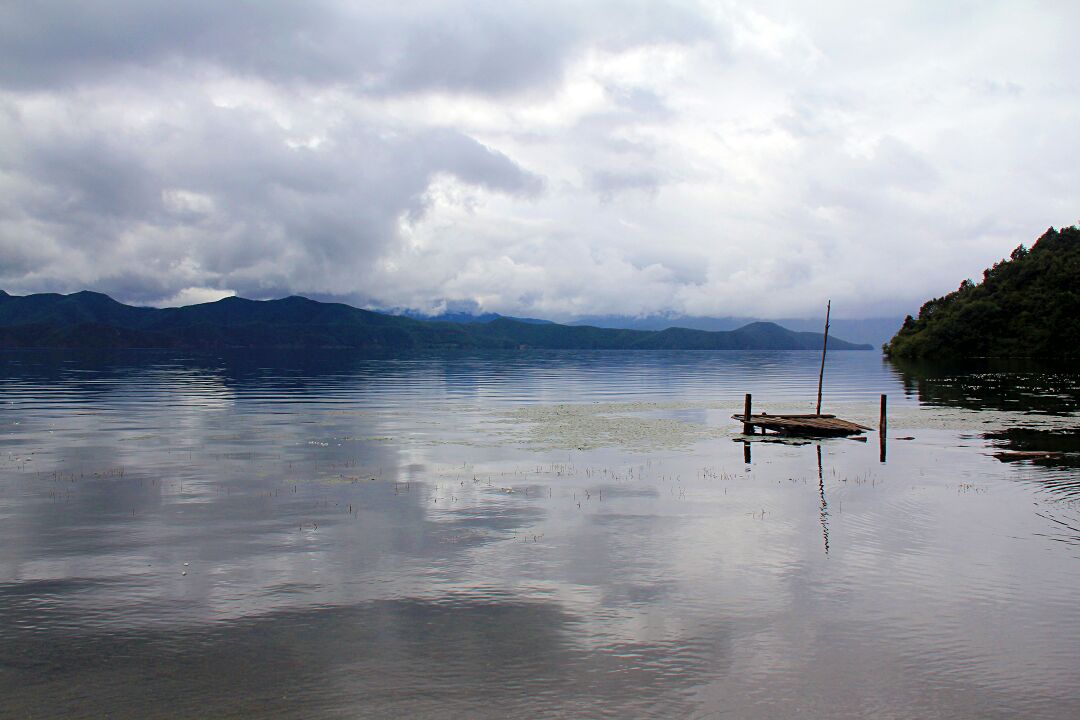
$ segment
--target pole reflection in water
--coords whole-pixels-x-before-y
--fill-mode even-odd
[[[830,547],[829,540],[829,529],[828,525],[829,513],[828,504],[825,492],[824,481],[822,447],[818,441],[816,447],[818,485],[820,501],[819,513],[825,552],[828,556]],[[743,440],[743,456],[745,465],[751,464],[751,443]]]
[[[817,468],[819,483],[819,491],[821,503],[820,508],[820,521],[821,523],[825,554],[828,555],[829,551],[828,506],[825,493],[823,477],[822,448],[819,442],[816,447],[817,459]]]
[[[887,424],[887,394],[880,394],[880,401],[879,432],[879,462],[886,463]]]

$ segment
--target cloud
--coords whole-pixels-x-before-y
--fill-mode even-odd
[[[267,0],[256,5],[202,0],[180,3],[163,0],[101,0],[77,4],[47,0],[37,3],[8,4],[0,14],[0,82],[11,88],[37,88],[96,83],[106,76],[157,66],[191,71],[209,67],[269,81],[348,85],[359,91],[390,94],[439,89],[499,94],[520,92],[531,87],[551,87],[577,53],[594,43],[615,48],[664,39],[680,40],[704,37],[703,16],[692,4],[645,2],[598,2],[583,6],[570,2],[533,3],[521,1],[467,2],[460,0],[426,0],[402,6],[365,2]]]
[[[346,122],[330,126],[314,147],[293,143],[291,130],[245,109],[217,107],[198,97],[174,98],[166,114],[156,107],[151,115],[132,123],[101,96],[80,104],[68,99],[62,107],[24,108],[7,116],[2,132],[15,139],[6,168],[13,179],[5,212],[9,225],[0,239],[7,285],[17,287],[32,264],[34,280],[72,289],[84,284],[123,290],[130,299],[149,300],[193,286],[221,287],[256,296],[292,288],[309,292],[346,292],[396,237],[400,217],[425,213],[425,194],[433,177],[445,173],[486,191],[528,197],[540,192],[542,181],[503,154],[453,129],[382,128]],[[54,248],[42,259],[19,249],[25,237],[34,232],[47,232]],[[69,113],[77,108],[81,122],[69,123]]]
[[[434,0],[405,4],[270,1],[261,3],[105,1],[74,4],[44,1],[0,7],[0,287],[12,292],[101,290],[130,301],[160,303],[227,292],[256,297],[301,293],[373,305],[425,308],[445,305],[564,319],[578,314],[671,312],[792,316],[815,312],[828,296],[844,315],[909,312],[1051,226],[1075,222],[1076,136],[1080,90],[1069,71],[1080,61],[1080,50],[1068,34],[1079,12],[1066,5],[1035,11],[1007,3],[978,4],[961,12],[922,2],[900,11],[853,12],[844,3],[619,1],[534,3]]]
[[[174,295],[164,299],[161,303],[161,307],[175,307],[214,302],[235,295],[232,291],[213,288],[199,287],[188,287],[182,289]]]
[[[640,191],[648,195],[655,195],[658,191],[661,181],[659,174],[651,170],[635,171],[615,171],[599,170],[591,173],[589,184],[592,190],[596,192],[603,202],[611,202],[615,195],[628,191]]]

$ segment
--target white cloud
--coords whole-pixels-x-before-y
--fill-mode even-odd
[[[234,291],[203,287],[189,287],[184,288],[174,295],[158,303],[162,307],[176,307],[213,302],[236,295]]]

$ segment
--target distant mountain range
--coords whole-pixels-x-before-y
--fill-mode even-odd
[[[276,300],[256,301],[233,297],[210,303],[163,309],[125,305],[101,293],[86,291],[66,295],[52,294],[13,296],[0,291],[0,348],[161,348],[196,349],[255,348],[352,348],[375,349],[470,348],[772,350],[820,350],[822,333],[792,331],[770,322],[755,322],[733,330],[715,332],[682,328],[654,331],[565,325],[495,316],[486,322],[461,322],[424,320],[369,311],[338,303],[325,303],[295,296]],[[872,346],[855,344],[830,336],[830,350],[869,350]]]
[[[734,330],[756,322],[762,322],[762,318],[727,316],[722,317],[692,316],[677,314],[655,314],[643,316],[604,315],[588,315],[563,323],[567,325],[617,329],[649,330],[658,331],[674,327],[717,332]],[[832,319],[830,329],[850,342],[866,343],[878,348],[894,334],[903,322],[903,316],[851,319]],[[392,310],[389,314],[399,314],[416,319],[444,322],[469,323],[484,323],[504,316],[493,313],[450,312],[436,315],[427,315],[409,310]],[[771,321],[787,329],[802,332],[818,332],[823,324],[823,318],[786,318]],[[514,317],[510,319],[533,323],[551,323],[547,320]]]
[[[798,332],[812,332],[820,329],[824,322],[823,317],[787,317],[771,321],[762,321],[760,317],[710,317],[695,315],[658,314],[641,316],[625,315],[585,315],[564,325],[585,325],[624,330],[664,330],[671,327],[681,327],[693,330],[708,330],[713,331],[734,330],[752,323],[770,322]],[[905,319],[899,315],[893,317],[861,317],[850,320],[835,317],[828,327],[849,342],[867,343],[876,348],[893,336]],[[419,320],[428,320],[440,323],[489,323],[499,317],[509,317],[495,313],[448,312],[435,315],[429,315],[410,310],[387,310],[391,315],[403,315]],[[525,323],[551,323],[551,321],[527,317],[510,317]]]
[[[587,325],[606,328],[620,328],[644,330],[661,330],[674,327],[711,331],[728,331],[763,319],[751,317],[713,317],[657,314],[640,317],[609,315],[586,316],[568,323],[574,325]],[[831,331],[851,342],[866,343],[878,348],[895,333],[902,323],[903,316],[854,319],[832,318],[830,325]],[[783,318],[769,321],[795,331],[820,332],[824,323],[823,316],[819,318]]]

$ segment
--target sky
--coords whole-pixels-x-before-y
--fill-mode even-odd
[[[0,287],[11,294],[97,290],[129,303],[164,306],[209,301],[233,294],[259,299],[297,294],[377,308],[462,309],[563,320],[595,314],[805,317],[818,315],[829,298],[838,317],[899,316],[952,289],[1047,229],[1080,221],[1080,41],[1080,2],[834,2],[442,1],[397,2],[160,0],[14,1],[0,4]]]

